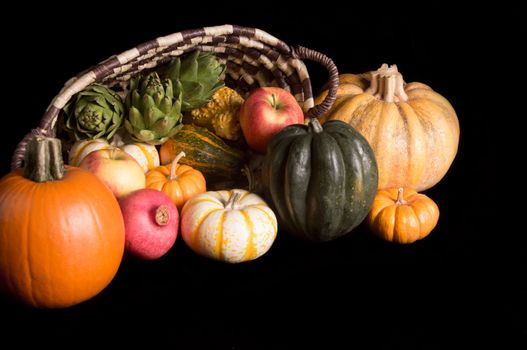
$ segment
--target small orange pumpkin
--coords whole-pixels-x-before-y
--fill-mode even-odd
[[[146,174],[146,188],[156,189],[164,193],[172,199],[180,212],[186,201],[196,195],[206,191],[206,180],[201,172],[189,166],[177,163],[181,158],[185,156],[185,152],[180,152],[174,159],[170,165],[160,166],[151,171]]]
[[[437,206],[428,196],[418,193],[412,189],[402,188],[392,188],[378,191],[373,203],[372,208],[366,219],[369,226],[375,234],[388,241],[399,243],[412,243],[427,236],[434,228],[438,222],[439,214],[439,210]]]
[[[61,152],[60,140],[41,136],[37,136],[28,143],[24,169],[17,169],[0,179],[0,289],[8,295],[34,307],[49,308],[65,307],[79,303],[94,296],[109,284],[117,272],[123,255],[125,240],[124,224],[119,205],[112,193],[95,175],[76,167],[64,167]]]

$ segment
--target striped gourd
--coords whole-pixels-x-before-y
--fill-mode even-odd
[[[74,143],[70,151],[69,150],[68,164],[72,166],[78,167],[82,160],[90,153],[97,150],[110,148],[111,146],[106,139],[89,139],[85,140],[81,140]]]
[[[208,181],[212,179],[230,179],[239,177],[244,163],[244,154],[243,152],[228,145],[220,138],[205,128],[200,127],[190,124],[186,124],[179,132],[163,144],[160,149],[160,158],[163,165],[169,164],[179,152],[183,152],[187,155],[180,162],[202,172]]]
[[[154,169],[160,165],[160,161],[158,152],[155,146],[143,143],[132,143],[121,147],[122,150],[129,154],[140,164],[143,169],[145,173],[149,171]]]
[[[187,245],[195,252],[206,257],[230,263],[237,263],[255,259],[266,253],[274,242],[277,232],[277,221],[273,212],[258,195],[242,190],[236,190],[227,191],[211,191],[195,196],[184,205],[181,216],[181,233]]]
[[[145,173],[150,170],[154,169],[160,165],[159,155],[155,146],[142,143],[132,143],[118,147],[132,156],[140,165]],[[69,159],[68,164],[74,166],[78,166],[85,157],[90,153],[97,150],[111,148],[115,146],[110,145],[106,139],[92,139],[88,140],[81,140],[76,142],[72,147],[69,153]]]

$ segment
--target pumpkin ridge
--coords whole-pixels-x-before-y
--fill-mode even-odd
[[[370,105],[375,102],[379,102],[375,97],[369,94],[366,93],[354,96],[340,104],[335,111],[330,113],[337,116],[330,118],[344,121],[342,122],[350,123],[354,114],[357,110],[364,110]],[[344,117],[337,117],[341,115]]]
[[[268,153],[274,153],[279,156],[274,158],[269,166],[269,184],[270,182],[269,190],[275,210],[279,213],[279,216],[282,220],[284,226],[290,230],[292,220],[285,204],[286,203],[285,194],[283,190],[285,175],[284,165],[286,160],[285,155],[290,153],[289,152],[291,141],[294,136],[285,138],[268,150]],[[277,157],[279,161],[276,161]]]
[[[274,228],[275,236],[277,233],[278,227],[275,225],[273,217],[265,210],[260,206],[262,206],[266,207],[266,204],[264,203],[256,205],[250,207],[253,208],[254,208],[264,213],[270,221],[272,224]]]
[[[400,103],[395,103],[395,104],[400,115],[400,119],[402,120],[403,124],[403,129],[406,135],[405,140],[407,140],[405,147],[406,153],[406,172],[409,174],[414,174],[413,169],[414,165],[418,162],[409,161],[412,159],[412,150],[413,148],[412,141],[416,139],[411,134],[409,127],[408,117],[405,112]],[[415,182],[411,175],[410,176],[409,183],[413,185]]]
[[[149,151],[143,145],[139,143],[138,143],[133,144],[137,147],[138,147],[145,157],[147,161],[147,169],[152,169],[155,167],[154,164],[154,159]]]
[[[424,109],[422,105],[416,105],[414,100],[414,109],[424,123],[426,135],[425,139],[427,144],[427,152],[429,156],[431,152],[435,157],[428,156],[426,170],[421,179],[421,186],[415,186],[418,191],[432,187],[445,175],[454,159],[457,152],[457,142],[455,149],[450,146],[452,137],[448,136],[445,138],[439,130],[440,130],[451,136],[450,128],[447,119],[437,117],[437,106],[435,103],[436,108],[430,109],[430,107]],[[431,120],[435,120],[432,126]],[[434,174],[440,174],[440,176],[434,176]]]
[[[428,89],[414,89],[410,90],[408,103],[420,101],[430,101],[439,106],[446,112],[450,113],[453,111],[453,107],[448,100],[438,93],[431,89],[427,90]]]
[[[250,194],[251,193],[247,191],[247,192],[242,193],[238,199],[238,202],[241,202],[246,196]]]
[[[223,259],[223,243],[224,225],[227,213],[227,211],[223,211],[220,216],[216,229],[217,231],[215,235],[215,253],[216,257],[219,261]]]
[[[395,217],[400,218],[396,222],[394,228],[394,238],[397,242],[404,243],[409,243],[414,241],[420,238],[420,221],[412,207],[406,204],[402,205],[397,205],[395,211]],[[417,226],[414,226],[411,224],[416,222]]]
[[[344,186],[344,191],[345,193],[343,198],[348,198],[349,200],[344,202],[342,206],[337,205],[337,207],[342,207],[341,221],[340,226],[346,227],[346,230],[351,231],[356,225],[353,214],[353,199],[355,199],[355,192],[360,190],[355,188],[356,176],[358,174],[362,176],[363,170],[362,163],[358,161],[353,161],[353,168],[350,163],[344,162],[345,175]],[[343,150],[353,147],[355,151],[357,147],[349,135],[342,134],[338,132],[328,133],[335,141],[339,145],[338,149],[343,159],[345,158]],[[361,183],[360,178],[358,183]]]
[[[383,227],[382,231],[384,234],[384,238],[389,241],[395,240],[395,210],[393,206],[387,206],[380,211],[378,217],[377,215],[376,221],[377,227]],[[389,220],[386,228],[384,228],[387,221],[385,218],[386,217],[390,218],[387,220]]]
[[[246,224],[247,225],[249,234],[248,235],[248,240],[243,259],[245,261],[254,259],[257,253],[256,249],[254,245],[254,226],[248,214],[245,210],[240,210],[240,212],[243,216]]]
[[[205,197],[201,197],[194,200],[188,200],[193,204],[195,204],[203,202],[208,202],[213,203],[219,205],[221,205],[222,204],[218,202]]]
[[[183,190],[179,183],[179,181],[165,181],[162,186],[162,192],[169,196],[176,206],[181,207],[181,203],[180,205],[179,200],[180,199],[184,196]],[[178,203],[175,202],[178,201]]]
[[[335,139],[327,132],[314,134],[311,144],[311,173],[307,190],[307,198],[306,209],[307,219],[306,221],[308,229],[313,237],[324,241],[332,239],[331,235],[335,234],[342,220],[342,212],[334,211],[319,211],[318,208],[328,208],[335,207],[340,208],[343,206],[344,196],[338,185],[343,183],[345,176],[345,166],[342,152],[341,152]],[[328,159],[327,154],[334,155],[337,159]],[[334,185],[327,186],[329,182]],[[327,169],[332,171],[326,172]]]
[[[308,187],[299,186],[305,182],[309,182],[311,175],[311,153],[303,151],[309,144],[312,148],[313,135],[309,133],[304,136],[299,137],[291,141],[288,152],[284,172],[284,192],[285,204],[292,220],[292,223],[296,230],[305,231],[307,228],[305,224],[307,212],[306,201],[308,194]]]
[[[352,158],[353,162],[345,162],[346,172],[346,180],[345,187],[347,192],[346,196],[349,200],[343,208],[343,226],[347,226],[349,231],[356,227],[363,221],[372,205],[378,185],[378,173],[377,164],[371,148],[365,137],[353,128],[347,128],[334,131],[330,130],[331,135],[338,143],[343,156]],[[369,193],[373,194],[369,198],[361,196],[362,193]],[[358,196],[360,203],[355,202]],[[351,150],[351,154],[344,153]]]
[[[70,162],[71,164],[78,165],[80,162],[80,158],[82,154],[88,146],[96,142],[99,142],[96,140],[90,140],[80,148],[75,155],[74,159]],[[110,145],[106,145],[101,148],[102,149],[107,149],[111,146]]]
[[[371,145],[374,150],[382,149],[379,147],[384,140],[382,136],[386,129],[385,123],[387,116],[385,112],[385,103],[382,103],[380,113],[376,114],[379,116],[377,125],[381,125],[384,127],[377,127],[375,131],[375,135],[373,137],[373,144]],[[382,187],[381,182],[383,182],[384,174],[382,174],[381,169],[384,169],[386,167],[384,166],[385,160],[383,154],[379,154],[379,152],[375,153],[377,162],[379,166],[379,187]],[[386,157],[389,158],[391,157]]]
[[[204,188],[205,190],[202,192],[206,192],[206,181],[202,173],[199,172],[195,170],[193,170],[191,174],[192,175],[191,178],[193,183],[197,190],[201,188],[201,183],[202,181],[205,185]]]
[[[376,99],[372,97],[367,103],[361,104],[357,108],[350,112],[351,114],[348,123],[357,130],[363,130],[362,128],[364,123],[369,123],[367,124],[373,123],[372,117],[370,113],[365,112],[373,108],[379,103],[383,103]],[[381,114],[377,113],[374,118],[379,116]],[[358,114],[359,118],[356,117]]]
[[[190,237],[189,235],[191,245],[195,248],[199,250],[201,248],[194,245],[198,242],[198,246],[200,246],[199,240],[196,240],[196,237],[199,231],[201,226],[208,216],[214,212],[221,210],[223,210],[223,208],[213,208],[204,213],[201,217],[195,229],[191,232]]]
[[[407,187],[417,187],[424,177],[427,171],[427,158],[429,138],[424,128],[423,120],[419,115],[412,107],[409,103],[405,102],[400,104],[400,110],[401,116],[408,118],[408,130],[409,132],[407,140],[408,160],[408,182]]]
[[[33,267],[30,251],[31,253],[31,242],[29,234],[29,231],[33,231],[32,229],[28,229],[25,236],[26,240],[25,245],[26,259],[24,259],[26,262],[27,272],[28,278],[27,279],[28,283],[29,295],[32,304],[36,306],[40,306],[40,302],[37,302],[35,294],[35,289],[33,283],[35,273],[32,270],[32,265]],[[36,183],[29,187],[30,191],[28,197],[29,198],[35,198],[38,200],[44,196],[35,196],[36,193],[38,193],[39,187],[44,187],[46,183],[41,183],[43,186],[39,186]],[[37,212],[36,208],[40,211],[38,206],[36,205],[34,201],[29,201],[24,205],[28,205],[28,212]]]

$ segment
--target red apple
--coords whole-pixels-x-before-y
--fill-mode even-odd
[[[179,224],[179,216],[177,208],[170,198],[162,192],[152,189],[145,188],[133,192],[119,199],[119,202],[123,216],[125,225],[125,242],[126,251],[132,255],[142,259],[156,259],[167,253],[174,244],[177,237]]]
[[[117,148],[110,149],[102,149],[91,152],[83,159],[79,166],[80,167],[94,174],[111,189],[117,199],[133,191],[140,189],[145,188],[145,175],[142,168],[131,155]]]
[[[253,90],[240,109],[240,125],[245,138],[249,146],[254,150],[260,153],[265,153],[269,141],[275,134],[285,127],[292,124],[300,124],[304,122],[304,118],[303,111],[293,95],[286,90],[276,87],[261,87]]]

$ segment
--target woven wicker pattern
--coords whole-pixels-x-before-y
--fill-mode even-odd
[[[291,92],[305,111],[307,117],[318,117],[327,111],[335,100],[338,83],[338,71],[331,59],[321,53],[302,47],[290,47],[282,41],[259,29],[242,27],[234,25],[224,25],[183,31],[149,41],[139,45],[118,55],[113,56],[84,72],[69,80],[47,109],[38,128],[32,130],[18,145],[13,156],[12,169],[22,166],[27,142],[34,134],[41,134],[50,136],[55,134],[55,127],[60,111],[74,95],[92,83],[97,82],[112,87],[119,84],[123,86],[133,77],[145,70],[154,68],[169,61],[173,58],[195,50],[212,51],[227,65],[225,80],[227,85],[232,87],[244,94],[259,86],[279,86]],[[318,62],[327,68],[329,72],[330,91],[324,102],[318,106],[314,106],[312,87],[308,72],[302,58]]]

